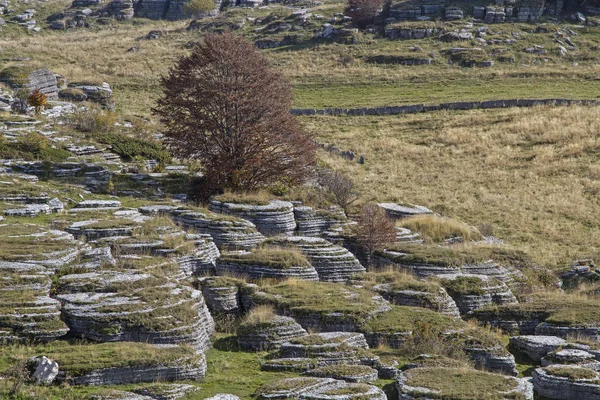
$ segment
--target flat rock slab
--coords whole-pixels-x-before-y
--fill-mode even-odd
[[[433,214],[433,211],[425,207],[417,205],[413,206],[400,205],[395,203],[379,203],[378,206],[384,209],[390,218],[396,219],[400,219],[412,216],[427,214]]]
[[[538,362],[549,353],[567,344],[565,339],[554,336],[521,335],[523,336],[514,336],[510,338],[510,346],[526,355],[533,360]]]

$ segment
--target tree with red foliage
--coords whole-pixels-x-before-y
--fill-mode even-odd
[[[383,7],[383,0],[349,0],[343,13],[350,17],[356,26],[363,28],[372,23],[374,19]]]
[[[396,241],[397,235],[395,224],[387,215],[384,209],[373,203],[369,203],[363,206],[362,211],[360,215],[355,229],[357,238],[359,245],[366,251],[368,264],[370,265],[372,257],[376,250],[381,250],[386,246],[392,244]]]
[[[205,35],[204,43],[196,45],[190,55],[182,57],[161,81],[163,93],[154,110],[165,127],[165,142],[176,157],[200,160],[207,180],[214,187],[239,191],[245,191],[282,181],[294,183],[304,180],[312,170],[315,159],[315,149],[310,135],[303,131],[290,111],[292,104],[291,86],[281,74],[270,67],[268,61],[251,43],[239,36],[229,33]]]
[[[348,0],[348,3],[345,9],[345,15],[349,16],[358,27],[363,28],[372,23],[374,19],[383,7],[383,0]]]

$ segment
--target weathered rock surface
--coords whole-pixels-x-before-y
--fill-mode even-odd
[[[264,351],[278,348],[284,343],[291,339],[309,335],[293,318],[281,316],[275,316],[267,321],[256,323],[244,322],[238,328],[237,333],[239,345],[243,349],[253,351]]]
[[[412,216],[427,214],[433,214],[433,212],[427,208],[422,206],[410,206],[400,205],[393,203],[379,203],[378,205],[385,210],[389,217],[395,219],[400,219]]]
[[[29,361],[35,366],[32,378],[35,383],[43,385],[47,385],[53,383],[58,375],[59,371],[59,364],[51,360],[44,356],[36,357]]]
[[[204,377],[206,372],[206,363],[204,355],[202,353],[171,363],[155,365],[135,366],[102,369],[90,371],[78,376],[67,377],[67,382],[72,385],[98,386],[128,384],[139,383],[163,381],[192,380],[198,380]]]
[[[501,379],[507,389],[493,389],[497,392],[490,393],[485,387],[487,379],[497,379],[494,374],[472,370],[462,370],[458,371],[451,368],[441,368],[420,368],[410,369],[398,374],[396,381],[396,387],[401,400],[433,399],[441,396],[441,389],[435,386],[440,384],[432,381],[431,386],[427,387],[428,383],[427,374],[430,373],[434,376],[438,376],[445,373],[449,378],[448,386],[454,387],[455,397],[460,398],[459,396],[478,398],[487,398],[490,396],[495,396],[499,398],[521,398],[529,400],[533,400],[533,386],[528,380],[505,376]],[[456,374],[458,379],[469,379],[470,383],[482,381],[482,389],[480,393],[466,392],[460,393],[465,390],[461,388],[459,383],[451,381]],[[411,386],[411,380],[415,376],[419,377],[422,386]],[[450,388],[449,392],[453,392]]]
[[[239,218],[229,217],[224,218],[213,213],[188,210],[174,210],[172,211],[174,221],[186,228],[194,229],[201,233],[210,234],[217,246],[221,249],[251,249],[255,247],[264,240],[264,236],[257,231],[255,225],[248,221]]]
[[[187,384],[177,384],[173,384],[163,385],[158,385],[149,387],[145,387],[141,389],[136,389],[135,392],[141,395],[148,396],[155,400],[176,400],[181,398],[189,394],[199,390],[198,386]]]
[[[307,372],[307,375],[311,376],[327,378],[331,378],[348,382],[359,383],[369,383],[378,379],[378,372],[376,369],[363,365],[332,365],[317,368]]]
[[[304,280],[311,280],[315,281],[319,279],[317,272],[313,266],[307,265],[282,266],[268,263],[260,264],[253,262],[250,260],[246,261],[243,257],[240,257],[240,253],[229,254],[224,252],[222,256],[217,262],[216,269],[217,274],[223,274],[237,276],[244,276],[253,279],[260,279],[264,278],[277,279],[287,279],[292,278]]]
[[[554,336],[530,335],[525,335],[521,336],[510,337],[510,346],[526,355],[533,360],[538,362],[549,353],[567,344],[567,341],[561,338]]]
[[[373,287],[373,290],[380,294],[387,300],[396,305],[427,308],[441,313],[455,317],[460,317],[459,309],[453,299],[448,295],[446,291],[441,287],[438,293],[407,289],[403,290],[395,290],[391,284],[379,284]]]
[[[331,282],[345,282],[354,275],[360,273],[365,272],[365,268],[359,262],[354,255],[344,248],[333,244],[324,239],[312,237],[295,236],[293,237],[285,237],[273,239],[272,244],[284,247],[294,247],[299,249],[302,253],[308,257],[311,263],[317,272],[320,280]]]
[[[278,200],[272,201],[267,205],[255,205],[231,203],[223,202],[215,200],[210,200],[209,210],[221,214],[227,214],[236,216],[247,220],[253,223],[259,232],[265,235],[291,235],[296,228],[296,223],[294,217],[294,208],[292,203]]]
[[[580,379],[574,380],[565,376],[559,376],[553,372],[553,366],[535,369],[532,373],[532,380],[535,391],[538,395],[548,399],[559,400],[596,400],[600,399],[600,384],[598,384],[598,373],[590,369],[586,369],[576,366],[566,366],[561,366],[562,372],[571,371],[575,374],[581,374],[582,370],[585,370],[587,379]]]
[[[202,293],[187,286],[175,283],[148,272],[146,267],[145,270],[127,269],[123,271],[112,271],[108,270],[79,274],[65,275],[59,279],[57,297],[63,305],[63,318],[73,333],[100,342],[129,341],[159,344],[171,344],[188,343],[197,348],[203,350],[209,346],[209,340],[215,326],[202,297]],[[178,272],[176,266],[155,268],[161,273]]]
[[[302,337],[283,343],[280,348],[279,353],[282,358],[312,358],[333,359],[355,357],[353,353],[352,349],[367,349],[368,345],[363,334],[350,332],[325,332]]]
[[[305,206],[294,206],[294,214],[298,227],[298,234],[301,236],[319,236],[336,225],[345,222],[346,218],[343,212],[335,210],[333,211],[315,210],[311,207]]]
[[[244,309],[240,297],[240,287],[235,283],[217,278],[201,278],[199,282],[204,297],[210,312],[214,315],[230,315],[234,316],[242,313]]]
[[[279,399],[292,398],[304,400],[346,400],[357,399],[386,400],[387,398],[385,394],[381,389],[367,384],[349,383],[337,380],[325,378],[290,378],[275,382],[263,386],[259,391],[258,399]]]
[[[517,304],[517,299],[505,283],[495,279],[491,279],[485,275],[457,274],[452,275],[443,275],[442,284],[454,300],[461,314],[467,314],[474,310],[493,304],[501,305],[506,304]]]

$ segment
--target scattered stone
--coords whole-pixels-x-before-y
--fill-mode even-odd
[[[42,357],[37,357],[30,360],[34,365],[35,369],[32,377],[34,381],[38,384],[43,385],[47,385],[52,384],[58,375],[59,371],[59,364],[51,360],[44,356],[40,356]]]

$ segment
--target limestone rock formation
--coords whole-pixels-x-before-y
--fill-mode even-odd
[[[142,342],[158,344],[171,344],[188,343],[201,351],[209,346],[209,339],[214,329],[214,324],[206,306],[201,292],[190,287],[164,278],[163,276],[177,276],[180,272],[176,263],[152,259],[128,260],[119,271],[109,269],[86,273],[66,275],[59,279],[56,298],[63,304],[62,316],[73,333],[97,341],[105,342],[124,341]]]
[[[222,216],[205,211],[181,210],[172,210],[173,220],[185,228],[194,229],[201,233],[210,234],[214,240],[215,244],[221,249],[251,249],[255,247],[264,240],[263,235],[258,232],[254,224],[248,221],[238,218],[227,216]]]
[[[359,383],[369,383],[378,379],[378,374],[377,370],[365,365],[332,365],[320,367],[309,371],[308,370],[307,375],[326,378],[331,378],[348,382]]]
[[[444,275],[441,282],[455,302],[462,315],[467,314],[476,309],[494,304],[500,305],[518,303],[516,298],[506,284],[495,279],[491,279],[487,276],[483,275],[457,274],[453,275]]]
[[[298,248],[305,255],[306,255],[317,272],[320,280],[331,282],[344,282],[351,278],[353,275],[365,272],[365,268],[360,263],[353,254],[344,248],[333,244],[324,239],[312,237],[294,236],[290,237],[273,238],[269,243],[277,246]]]
[[[525,335],[521,336],[510,337],[510,346],[515,349],[525,354],[533,360],[538,362],[549,353],[567,344],[567,341],[561,338],[554,336],[532,335]]]
[[[294,217],[294,209],[293,204],[289,202],[276,200],[270,202],[266,205],[258,205],[231,203],[214,200],[210,200],[209,210],[221,214],[228,214],[251,221],[261,233],[265,235],[289,235],[293,233],[296,228],[296,223]]]
[[[51,360],[44,356],[40,356],[42,357],[37,357],[30,360],[34,367],[32,378],[37,384],[47,385],[53,383],[58,375],[59,371],[59,364]]]
[[[280,347],[279,353],[282,358],[321,358],[330,359],[349,358],[356,357],[355,352],[356,349],[367,349],[368,345],[363,334],[350,332],[325,332],[297,338],[284,343]]]
[[[218,274],[229,274],[235,276],[244,276],[253,279],[271,278],[272,279],[283,279],[294,278],[304,280],[318,280],[319,278],[316,270],[307,260],[301,260],[295,265],[287,265],[287,261],[276,257],[270,257],[268,251],[263,251],[260,258],[254,257],[252,252],[235,252],[223,253],[221,257],[217,262],[216,270]],[[272,254],[275,256],[282,251],[278,251]]]
[[[399,399],[405,400],[418,399],[444,398],[450,394],[454,398],[486,398],[493,396],[500,398],[521,398],[529,400],[533,400],[533,387],[528,380],[489,373],[475,370],[440,367],[432,368],[418,368],[410,369],[399,374],[396,380],[396,385],[399,395]],[[442,384],[436,377],[445,376],[447,380]],[[493,392],[490,394],[490,385],[493,385]]]
[[[548,399],[559,400],[595,400],[600,399],[600,384],[598,384],[599,374],[594,370],[577,366],[571,366],[563,365],[561,366],[552,366],[535,369],[532,373],[532,380],[535,391],[538,395]]]
[[[211,313],[215,316],[224,316],[228,315],[235,316],[240,315],[244,310],[240,297],[240,281],[236,281],[231,279],[218,277],[216,278],[200,278],[199,283],[208,307]]]
[[[278,348],[288,340],[309,335],[293,318],[275,315],[270,319],[266,321],[254,322],[247,321],[241,324],[237,330],[238,341],[241,348],[246,350],[255,351],[264,351]]]
[[[315,210],[311,207],[305,206],[294,206],[294,214],[298,227],[298,234],[301,236],[319,236],[334,226],[345,222],[346,218],[344,214],[341,210],[328,211],[324,210]]]
[[[198,380],[204,377],[206,372],[206,363],[204,354],[201,353],[197,354],[191,354],[184,358],[178,360],[156,364],[149,363],[145,365],[107,368],[87,371],[81,374],[73,376],[67,375],[66,381],[71,385],[92,386],[98,386],[128,384],[146,382],[188,380]]]
[[[270,383],[265,385],[259,389],[258,399],[276,399],[293,398],[305,400],[327,400],[331,399],[342,400],[362,399],[381,400],[387,400],[385,393],[381,389],[367,384],[355,383],[349,383],[337,380],[325,378],[289,378],[283,380]]]
[[[416,205],[412,206],[399,205],[394,203],[380,203],[379,206],[384,209],[390,218],[396,219],[400,219],[412,216],[427,214],[433,214],[432,211],[425,207]]]
[[[410,289],[411,288],[402,289],[394,288],[392,284],[378,284],[373,287],[373,290],[382,295],[387,300],[396,305],[427,308],[441,313],[447,315],[455,317],[460,317],[460,312],[455,302],[441,286],[437,291],[430,291]]]

